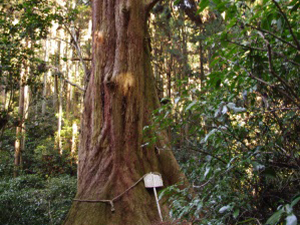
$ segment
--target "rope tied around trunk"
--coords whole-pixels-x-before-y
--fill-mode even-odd
[[[120,198],[129,191],[139,184],[147,174],[144,175],[137,180],[133,185],[128,188],[123,192],[112,199],[110,200],[96,200],[80,199],[73,199],[73,201],[82,202],[98,203],[99,202],[105,203],[109,203],[111,207],[111,211],[113,212],[115,211],[114,202]]]

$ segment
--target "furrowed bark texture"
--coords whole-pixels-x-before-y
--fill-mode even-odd
[[[147,10],[145,1],[137,0],[93,0],[93,68],[87,89],[84,102],[85,106],[82,122],[80,150],[79,151],[78,188],[76,199],[88,199],[92,200],[107,199],[112,199],[124,191],[138,180],[143,175],[150,172],[158,172],[162,174],[165,186],[179,182],[181,175],[178,165],[171,151],[155,152],[155,146],[149,147],[142,147],[142,130],[144,126],[149,125],[152,110],[159,105],[150,64],[149,49],[149,41],[147,33]],[[152,189],[146,189],[142,181],[136,186],[114,202],[115,212],[111,212],[111,205],[104,203],[78,202],[74,201],[65,223],[67,225],[85,224],[90,225],[112,224],[133,225],[147,225],[159,221],[154,195]],[[162,132],[160,145],[167,144],[167,134]],[[168,210],[164,207],[164,215],[166,216]]]

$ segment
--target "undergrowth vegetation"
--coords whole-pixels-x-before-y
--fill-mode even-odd
[[[36,175],[24,175],[11,179],[5,179],[0,182],[0,220],[2,225],[33,225],[50,224],[61,225],[68,211],[76,192],[76,178],[67,175],[63,175],[56,177],[46,178]]]
[[[161,190],[160,195],[161,204],[169,204],[171,218],[175,221],[188,221],[194,224],[258,224],[273,225],[278,224],[297,225],[300,213],[300,50],[300,0],[258,0],[254,1],[210,0],[175,0],[171,1],[160,1],[154,8],[150,23],[154,73],[157,80],[157,88],[162,104],[153,114],[153,124],[144,128],[144,145],[155,145],[163,129],[167,131],[171,142],[169,146],[159,146],[159,152],[172,149],[190,183],[190,187],[184,189],[178,184]],[[52,71],[50,81],[56,83],[43,86],[49,96],[43,96],[43,87],[41,76],[54,65],[60,67],[69,60],[68,68],[75,77],[71,83],[78,88],[83,71],[78,72],[81,65],[55,53],[51,55],[47,66],[41,58],[42,40],[46,38],[53,22],[57,21],[58,31],[69,25],[76,38],[68,39],[72,60],[81,60],[73,52],[76,40],[90,19],[86,15],[85,22],[80,21],[80,10],[89,16],[89,1],[82,1],[77,8],[63,10],[59,7],[60,16],[54,14],[55,6],[43,0],[35,1],[41,3],[39,12],[32,0],[20,1],[6,1],[5,7],[0,6],[0,14],[5,20],[0,19],[0,87],[0,223],[4,225],[27,225],[62,224],[76,192],[76,180],[77,154],[81,106],[84,90],[70,92],[71,88],[63,81],[63,74]],[[28,118],[19,115],[17,103],[21,88],[20,75],[25,60],[31,71],[26,85],[30,86],[32,100]],[[15,146],[16,140],[24,138],[24,150],[21,155],[19,164],[14,168]],[[86,47],[83,61],[90,61],[91,46],[89,40]],[[61,109],[69,109],[58,117],[58,96]],[[25,39],[31,39],[33,47],[24,47]],[[24,127],[24,132],[16,136],[16,127]],[[20,17],[19,13],[25,8],[30,11]],[[87,77],[89,65],[82,64]],[[19,172],[13,179],[14,170]],[[16,18],[23,18],[18,24]],[[61,65],[56,65],[55,61],[60,61]],[[58,120],[61,126],[58,130]]]
[[[219,25],[220,31],[205,38],[206,45],[212,45],[214,53],[210,63],[211,68],[200,90],[197,85],[191,85],[189,79],[179,80],[177,84],[180,90],[175,97],[154,114],[154,132],[159,133],[155,128],[168,129],[172,138],[174,150],[192,186],[196,191],[196,196],[191,196],[187,188],[183,190],[176,186],[169,187],[161,192],[161,196],[169,196],[169,203],[172,207],[171,216],[177,219],[187,219],[197,224],[297,224],[297,216],[300,212],[299,204],[300,150],[299,140],[300,82],[299,74],[300,54],[299,1],[210,1],[202,0],[198,12],[208,8],[219,16],[224,15],[224,21]],[[152,141],[160,137],[156,136]]]

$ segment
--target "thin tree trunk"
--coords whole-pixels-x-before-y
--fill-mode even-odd
[[[3,114],[6,110],[6,85],[1,85],[0,86],[0,109],[2,112]],[[0,128],[0,149],[2,149],[2,143],[3,145],[2,138],[5,128],[5,126],[7,122],[4,122],[3,122]],[[6,78],[4,77],[2,77],[1,82],[4,84],[6,83]],[[6,118],[2,118],[3,121],[5,121]]]
[[[73,121],[72,130],[72,135],[71,150],[71,155],[74,156],[76,152],[77,146],[77,135],[78,129],[76,121]]]
[[[58,112],[59,107],[58,103],[59,105],[58,100],[58,91],[59,93],[58,88],[59,90],[58,85],[58,77],[55,73],[54,78],[54,86],[53,101],[53,107],[55,111],[55,113]]]
[[[42,103],[42,116],[44,116],[46,111],[46,103],[47,87],[47,81],[48,73],[50,73],[50,70],[44,73],[43,82],[43,86]],[[45,45],[45,63],[48,63],[49,61],[49,41],[47,37]]]
[[[57,143],[60,154],[62,154],[62,142],[61,138],[62,122],[62,100],[63,84],[63,80],[61,76],[60,79],[60,88],[58,102],[58,121],[57,138]]]
[[[26,126],[25,122],[28,118],[29,102],[29,87],[27,84],[24,88],[24,107],[23,118],[23,122],[21,132],[21,153],[25,151],[26,133]],[[22,165],[22,153],[21,155],[21,167]]]
[[[213,53],[213,52],[212,48],[209,48],[208,51],[208,55],[209,69],[209,73],[212,73],[211,61]]]
[[[60,154],[62,154],[62,142],[61,138],[62,122],[62,113],[63,113],[62,109],[63,99],[62,95],[63,91],[63,73],[66,72],[66,68],[64,63],[64,67],[62,67],[61,60],[61,56],[64,56],[65,45],[63,42],[59,41],[58,40],[57,58],[56,67],[58,68],[59,78],[59,80],[57,75],[56,77],[56,86],[57,94],[56,92],[57,100],[57,108],[58,112],[57,125],[57,129],[56,144],[58,148]],[[63,34],[62,30],[59,30],[58,35],[59,38],[63,38],[64,36],[64,32]]]
[[[189,76],[189,70],[188,53],[188,45],[187,47],[188,39],[187,30],[185,23],[184,15],[181,11],[180,13],[180,19],[183,21],[181,29],[182,43],[181,47],[182,49],[182,53],[183,53],[181,57],[183,58],[179,61],[181,61],[183,69],[183,72],[180,72],[179,75],[179,79],[181,79],[181,80]],[[183,86],[179,89],[183,89],[186,87],[184,86]],[[179,90],[180,94],[182,90]]]
[[[204,85],[205,78],[204,69],[204,61],[203,46],[203,42],[201,39],[199,42],[199,48],[200,64],[200,75],[201,87],[205,86]]]
[[[143,127],[150,124],[152,111],[159,103],[155,89],[155,84],[151,69],[150,62],[146,22],[148,13],[144,1],[138,0],[122,0],[118,1],[110,0],[93,0],[93,70],[87,89],[84,102],[85,107],[82,120],[81,137],[79,152],[78,181],[78,191],[65,223],[67,225],[76,225],[80,224],[91,225],[110,225],[114,224],[131,225],[147,225],[159,220],[153,191],[145,188],[142,182],[138,183],[125,194],[121,194],[145,174],[151,172],[158,172],[162,174],[165,186],[179,182],[181,175],[179,167],[171,151],[155,151],[167,145],[167,135],[165,131],[160,134],[160,140],[157,146],[142,147],[143,141],[142,133]],[[112,206],[107,202],[97,202],[92,203],[85,200],[99,200],[112,199],[118,195],[122,195],[112,203],[116,211],[111,212]],[[168,215],[164,206],[164,216]]]
[[[0,96],[1,110],[3,110],[3,112],[6,108],[6,87],[5,85],[1,85],[0,88]],[[4,77],[1,79],[3,83],[6,83],[6,78]]]
[[[27,118],[28,110],[28,87],[29,86],[25,85],[26,81],[26,76],[28,72],[28,68],[26,64],[24,62],[23,68],[21,72],[20,79],[19,103],[19,107],[18,111],[19,117],[19,123],[16,129],[15,151],[14,160],[14,177],[16,177],[19,175],[19,171],[22,163],[22,151],[24,150],[25,146],[25,119]]]
[[[168,90],[167,94],[169,99],[171,100],[172,94],[172,83],[171,68],[173,68],[173,57],[171,53],[170,55],[170,60],[166,67],[167,67],[167,83],[168,81],[167,86],[167,92]]]
[[[14,177],[17,177],[19,173],[21,161],[21,133],[23,122],[24,104],[24,91],[25,87],[23,85],[23,81],[25,74],[25,69],[23,69],[21,73],[20,89],[19,96],[19,107],[18,111],[19,117],[19,123],[16,129],[15,151],[14,160]]]
[[[72,105],[71,101],[73,94],[73,88],[70,84],[66,82],[66,114],[66,118],[69,119],[70,117],[71,109],[71,105]],[[67,61],[67,76],[69,81],[73,82],[73,78],[72,73],[74,70],[72,70],[73,66],[69,64],[69,61]],[[72,58],[73,54],[73,50],[71,47],[70,53],[67,52],[67,58]]]

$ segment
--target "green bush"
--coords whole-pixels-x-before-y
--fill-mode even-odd
[[[76,178],[64,175],[59,177],[44,179],[36,175],[26,175],[13,179],[8,179],[0,182],[0,220],[2,225],[22,225],[61,224],[67,213],[72,202],[72,199],[76,192]]]
[[[167,128],[171,133],[175,153],[196,193],[191,197],[187,188],[182,190],[174,186],[165,189],[161,195],[167,197],[172,208],[171,216],[176,219],[186,219],[197,224],[297,224],[300,209],[297,203],[299,194],[300,158],[299,132],[300,128],[299,55],[299,1],[266,1],[257,1],[201,0],[199,12],[207,7],[221,19],[220,30],[203,41],[204,45],[211,46],[212,54],[208,72],[201,88],[188,86],[177,92],[173,102],[158,109],[153,119],[155,123],[151,128],[154,135],[153,142],[159,137],[156,127]],[[203,30],[208,34],[208,26]]]

